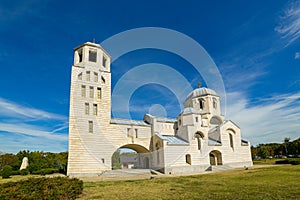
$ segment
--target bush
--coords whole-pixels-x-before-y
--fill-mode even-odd
[[[59,173],[59,169],[55,168],[44,168],[46,169],[36,170],[38,171],[33,171],[32,174],[41,174],[45,175],[48,174]]]
[[[2,178],[9,178],[12,174],[12,167],[8,165],[7,165],[3,167],[1,174]]]
[[[294,158],[296,159],[289,159],[279,160],[274,163],[278,164],[286,164],[299,165],[300,163],[300,159]]]
[[[80,180],[75,178],[59,177],[53,178],[32,178],[25,180],[17,182],[11,182],[0,184],[0,199],[11,199],[26,200],[47,199],[51,200],[62,199],[68,199],[72,200],[79,196],[82,192],[83,188],[83,182]]]
[[[27,175],[28,175],[29,171],[27,169],[24,169],[20,170],[20,175],[24,176]]]

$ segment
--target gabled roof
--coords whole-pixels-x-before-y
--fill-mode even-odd
[[[176,136],[166,135],[162,135],[159,133],[155,133],[155,135],[157,135],[160,139],[165,140],[166,140],[168,145],[188,145],[190,144],[186,141]]]

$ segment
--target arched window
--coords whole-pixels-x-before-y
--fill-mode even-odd
[[[233,135],[230,133],[229,132],[230,145],[231,148],[234,148],[233,139]]]
[[[186,159],[186,163],[190,165],[191,165],[191,155],[190,154],[186,154],[185,157]]]
[[[204,137],[204,134],[202,132],[198,132],[196,133],[195,134],[195,138],[197,139],[198,149],[199,150],[201,150],[201,141]]]

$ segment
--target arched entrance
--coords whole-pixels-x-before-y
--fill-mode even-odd
[[[210,165],[222,165],[222,157],[221,152],[217,150],[212,150],[214,151],[211,151],[209,155],[210,157]]]
[[[149,150],[142,146],[137,144],[128,144],[120,147],[113,153],[112,158],[112,166],[111,166],[113,170],[116,169],[149,169],[150,167],[150,154]]]

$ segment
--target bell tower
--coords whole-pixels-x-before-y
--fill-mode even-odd
[[[75,172],[80,172],[83,167],[84,162],[79,163],[80,157],[84,157],[85,161],[92,163],[95,159],[85,152],[88,145],[82,143],[82,141],[94,140],[93,141],[105,132],[111,120],[111,78],[110,67],[111,57],[99,44],[87,42],[74,49],[74,62],[72,66],[71,79],[69,125],[69,157],[68,174],[71,174]],[[98,162],[96,167],[105,169],[105,165],[101,166],[101,159],[99,164]],[[105,164],[103,159],[103,164]]]

